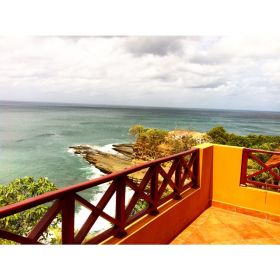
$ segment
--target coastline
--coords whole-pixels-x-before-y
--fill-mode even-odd
[[[79,156],[89,163],[89,165],[97,169],[103,174],[109,174],[132,166],[145,161],[139,158],[136,154],[134,149],[135,143],[131,144],[127,143],[121,144],[109,144],[102,146],[91,145],[87,144],[72,146],[69,147],[69,152],[75,155]],[[207,139],[206,134],[201,132],[186,130],[181,130],[177,129],[177,130],[168,131],[166,138],[167,139],[177,140],[182,139],[185,137],[190,137],[194,139],[196,144],[200,144]],[[131,177],[135,180],[141,180],[146,172],[140,171],[135,173]],[[157,147],[163,150],[164,152],[169,149],[171,144]]]
[[[86,145],[70,146],[69,149],[76,155],[80,156],[92,166],[100,171],[100,175],[113,173],[118,171],[132,166],[142,161],[140,161],[134,158],[132,144],[107,144],[106,146],[100,147],[90,145]],[[133,174],[133,179],[138,180],[142,179],[145,173],[144,171],[140,171]]]

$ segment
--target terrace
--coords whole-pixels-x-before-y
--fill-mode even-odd
[[[280,244],[280,214],[279,171],[280,161],[273,161],[270,165],[264,158],[280,155],[280,152],[271,152],[228,146],[209,144],[202,144],[188,151],[142,164],[86,182],[64,188],[0,208],[0,218],[4,218],[43,204],[48,205],[48,210],[27,236],[21,236],[0,228],[0,238],[24,244],[36,244],[41,243],[40,238],[59,213],[62,217],[61,228],[61,244],[223,244]],[[97,202],[88,201],[83,195],[83,191],[95,188],[103,184],[107,185],[105,191]],[[75,228],[75,218],[77,214],[77,207],[84,207],[90,212],[80,228]],[[98,220],[104,220],[108,222],[108,228],[100,232],[93,231]],[[248,164],[253,161],[259,166],[258,171],[250,172]],[[136,180],[132,175],[141,171],[143,175],[141,180]],[[264,182],[259,176],[267,173],[271,179]],[[114,213],[108,212],[107,208],[110,203],[114,204]],[[251,187],[254,185],[262,188]]]

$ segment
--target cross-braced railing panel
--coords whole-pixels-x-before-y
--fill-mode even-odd
[[[241,176],[240,183],[243,185],[249,185],[269,190],[273,190],[280,191],[280,152],[259,150],[260,149],[252,149],[244,148],[242,158]]]
[[[41,237],[55,220],[59,215],[61,226],[61,243],[66,244],[78,244],[85,243],[94,244],[99,243],[111,236],[121,238],[126,235],[125,228],[130,224],[141,217],[146,214],[155,215],[159,213],[158,207],[169,199],[180,199],[183,191],[189,188],[198,188],[199,149],[195,148],[188,151],[155,160],[145,163],[89,181],[60,189],[10,205],[0,208],[0,219],[16,214],[36,206],[48,204],[48,208],[43,214],[41,218],[33,227],[27,236],[22,236],[13,232],[9,232],[4,229],[0,229],[0,238],[6,239],[24,244],[40,244]],[[101,185],[106,187],[104,191],[98,200],[90,201],[83,196],[82,192],[91,188],[95,188]],[[75,208],[77,211],[77,206],[87,209],[88,213],[82,224],[78,229],[75,225]],[[101,232],[97,232],[93,230],[100,219],[106,220],[108,226]]]

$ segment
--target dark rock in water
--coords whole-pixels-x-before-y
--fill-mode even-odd
[[[79,145],[77,146],[70,146],[69,148],[74,150],[74,153],[77,154],[81,154],[83,156],[92,151],[92,152],[94,151],[90,146],[86,145]]]

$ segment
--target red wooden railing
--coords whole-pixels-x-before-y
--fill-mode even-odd
[[[280,152],[270,151],[255,149],[244,148],[243,150],[241,172],[241,176],[240,183],[243,185],[250,185],[263,188],[264,187],[269,190],[270,189],[276,189],[274,190],[280,189],[280,174],[279,170],[280,166]],[[254,163],[258,166],[258,170],[248,167],[250,164],[249,160],[251,160],[251,164]],[[265,172],[267,178],[261,178],[261,175],[264,175]]]
[[[185,189],[198,187],[199,154],[199,149],[193,147],[193,149],[180,153],[137,165],[133,167],[92,180],[71,186],[66,187],[50,192],[10,205],[0,208],[0,219],[16,214],[39,205],[52,203],[48,210],[37,224],[32,229],[27,236],[21,236],[15,233],[0,229],[0,238],[24,244],[41,244],[38,240],[57,216],[60,212],[62,217],[61,230],[61,239],[63,244],[79,244],[84,243],[93,244],[97,244],[111,236],[121,238],[126,235],[125,228],[130,224],[141,217],[146,214],[155,215],[159,214],[158,207],[169,199],[181,199],[180,195]],[[109,183],[108,187],[96,205],[94,205],[77,193],[92,188],[105,183]],[[78,231],[74,229],[75,209],[75,203],[78,203],[91,211],[88,217],[82,226]],[[86,238],[91,229],[99,217],[101,217],[111,223],[112,227],[107,230],[92,237],[88,241]],[[104,212],[104,209],[114,194],[116,194],[115,207],[115,215],[114,217]],[[136,213],[133,212],[135,206],[140,199],[146,202],[148,206],[144,209]],[[136,181],[131,176],[132,174],[142,170],[143,174],[143,179]],[[134,193],[130,200],[126,204],[126,188],[130,188]],[[166,191],[168,187],[172,190],[170,194],[166,195]]]

